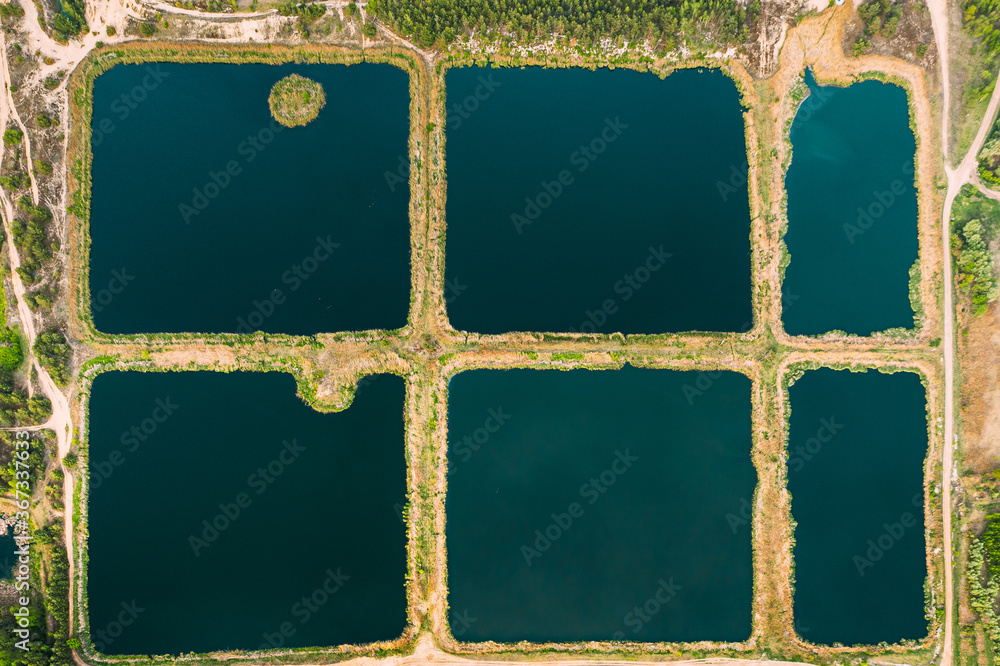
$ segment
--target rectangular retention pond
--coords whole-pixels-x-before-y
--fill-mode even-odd
[[[909,300],[909,271],[918,258],[917,196],[914,181],[915,138],[910,128],[906,91],[898,86],[869,80],[843,88],[818,86],[809,70],[805,73],[810,93],[798,110],[791,129],[792,161],[786,176],[788,228],[784,239],[791,258],[783,283],[783,324],[791,335],[814,335],[836,330],[863,336],[896,327],[913,328],[915,315]]]
[[[792,497],[791,512],[796,523],[794,555],[795,567],[794,617],[797,629],[803,639],[820,644],[868,645],[924,638],[929,630],[924,608],[924,584],[926,576],[923,476],[928,443],[925,390],[917,373],[884,374],[871,369],[865,373],[821,369],[807,372],[790,387],[788,487]]]
[[[494,69],[471,67],[447,71],[447,226],[446,291],[450,321],[456,329],[489,333],[517,331],[658,333],[749,329],[751,320],[750,231],[744,122],[739,93],[733,81],[719,71],[680,70],[665,78],[625,69]]]
[[[647,641],[747,640],[751,632],[752,562],[750,525],[730,520],[751,504],[757,476],[751,461],[751,381],[742,375],[724,371],[702,395],[688,399],[700,373],[627,367],[616,371],[474,370],[454,376],[449,387],[449,467],[446,505],[450,626],[456,638],[463,641],[555,641],[622,640]]]
[[[96,377],[90,402],[90,470],[88,591],[90,636],[98,651],[108,654],[158,654],[334,645],[396,639],[406,627],[405,534],[393,505],[406,493],[403,426],[404,381],[394,376],[377,375],[360,388],[350,409],[327,415],[313,410],[296,397],[294,378],[286,374],[183,372],[179,373],[108,373]]]
[[[95,79],[94,91],[90,286],[95,326],[107,333],[190,332],[263,332],[295,334],[402,327],[407,319],[410,283],[409,264],[408,181],[389,183],[386,178],[408,154],[409,79],[406,72],[387,64],[332,65],[168,64],[119,65]],[[285,128],[272,119],[267,99],[272,85],[293,72],[322,84],[327,101],[316,119],[303,127]]]

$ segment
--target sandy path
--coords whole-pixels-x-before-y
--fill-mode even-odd
[[[9,85],[4,85],[6,111],[4,115],[4,129],[6,129],[8,120],[13,121],[23,133],[22,142],[25,152],[27,171],[31,185],[32,199],[36,205],[39,199],[39,193],[34,173],[32,168],[30,136],[15,107]],[[5,81],[10,81],[9,70],[6,52],[6,41],[4,35],[0,35],[0,63]]]
[[[34,356],[32,351],[37,334],[34,317],[25,300],[25,287],[17,271],[20,264],[18,252],[12,240],[6,242],[11,268],[11,281],[23,332],[29,343],[29,363],[35,370],[44,395],[50,400],[53,414],[43,427],[53,430],[56,434],[60,461],[69,450],[72,422],[67,398]],[[64,519],[70,580],[73,575],[73,473],[63,466],[64,478]],[[7,92],[0,100],[0,133],[13,122],[17,124],[24,133],[23,142],[28,169],[30,174],[32,161],[29,135],[19,117],[8,86],[4,86]],[[14,206],[5,192],[0,191],[0,203],[3,209],[3,227],[7,238],[12,239],[11,225],[15,216]],[[5,81],[11,80],[6,54],[5,32],[0,31],[0,77]],[[32,199],[35,204],[39,204],[39,194],[36,182],[32,173],[31,183]],[[32,25],[35,32],[42,32],[36,19],[27,25],[30,31]],[[20,3],[31,8],[33,15],[35,11],[33,3]],[[70,617],[72,617],[72,597],[70,599]]]
[[[992,126],[1000,100],[1000,81],[996,84],[981,125],[969,150],[955,170],[948,166],[948,138],[950,106],[948,21],[946,0],[927,0],[940,59],[943,95],[941,140],[948,186],[942,213],[942,228],[944,291],[944,326],[943,341],[945,376],[943,477],[948,481],[943,483],[943,531],[944,549],[952,565],[954,560],[952,538],[951,491],[956,471],[953,466],[953,453],[958,440],[954,428],[954,355],[955,351],[953,286],[950,245],[950,223],[951,209],[955,198],[964,184],[976,181],[976,157]],[[953,567],[945,566],[945,628],[941,666],[951,666],[953,659],[953,620],[954,614]]]
[[[933,32],[941,66],[943,95],[942,120],[942,149],[946,165],[948,161],[949,146],[948,141],[948,121],[950,104],[949,75],[949,44],[947,6],[947,0],[927,0],[927,6],[930,13]]]

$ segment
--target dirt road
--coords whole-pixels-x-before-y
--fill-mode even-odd
[[[20,266],[19,254],[13,242],[6,242],[12,272],[10,277],[22,330],[29,343],[29,363],[35,370],[44,395],[52,405],[52,416],[43,426],[54,431],[57,437],[59,460],[68,452],[72,430],[72,422],[68,401],[63,392],[57,387],[47,371],[34,356],[32,350],[37,334],[34,317],[25,300],[25,287],[16,269]],[[23,145],[29,173],[31,172],[32,157],[30,139],[25,127],[18,116],[9,88],[5,86],[5,94],[0,97],[0,132],[15,124],[24,132]],[[73,478],[72,470],[64,468],[65,533],[71,580],[73,573],[73,542],[72,536]],[[6,195],[0,190],[0,203],[3,209],[3,227],[7,239],[13,239],[11,226],[15,216],[14,205]],[[5,81],[11,81],[6,54],[6,42],[4,33],[0,30],[0,76]],[[39,203],[39,192],[33,175],[31,181],[31,194],[34,205]],[[36,20],[34,27],[40,31]],[[72,598],[69,604],[72,610]]]
[[[936,44],[940,55],[943,95],[941,138],[948,186],[942,212],[942,224],[944,303],[943,308],[944,315],[943,348],[945,372],[945,394],[943,476],[943,505],[944,509],[943,526],[944,550],[949,561],[953,562],[953,551],[951,513],[952,502],[951,493],[954,477],[953,454],[957,439],[954,426],[954,362],[955,348],[953,286],[950,247],[950,223],[951,209],[955,198],[964,184],[975,181],[977,166],[976,156],[988,135],[1000,104],[1000,81],[996,84],[981,125],[970,148],[957,168],[953,169],[948,165],[949,112],[950,108],[948,16],[946,0],[928,0]],[[954,601],[952,566],[945,566],[945,627],[941,666],[951,666],[953,659],[954,631],[953,627]]]

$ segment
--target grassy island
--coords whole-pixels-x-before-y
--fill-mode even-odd
[[[279,123],[288,127],[302,126],[307,124],[317,117],[321,108],[325,105],[325,95],[321,84],[293,73],[277,82],[272,88],[269,97],[269,104],[272,115]]]

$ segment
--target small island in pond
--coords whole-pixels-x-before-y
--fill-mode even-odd
[[[268,100],[272,116],[280,123],[287,127],[304,126],[316,118],[325,103],[325,94],[321,84],[293,73],[279,81],[272,87]]]

